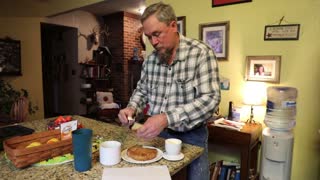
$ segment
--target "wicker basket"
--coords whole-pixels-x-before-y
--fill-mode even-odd
[[[72,139],[65,140],[54,143],[46,144],[47,141],[52,138],[56,138],[60,140],[60,130],[52,130],[50,131],[46,131],[29,135],[14,137],[7,140],[3,142],[4,149],[7,156],[17,168],[22,168],[38,162],[52,158],[58,156],[72,152]],[[42,145],[34,147],[26,148],[31,142],[40,142]]]

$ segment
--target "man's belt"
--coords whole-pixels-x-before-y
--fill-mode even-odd
[[[175,135],[182,135],[190,132],[201,128],[205,126],[207,124],[205,123],[201,123],[195,126],[190,130],[184,131],[185,132],[175,131],[169,128],[165,128],[164,130],[170,134]]]

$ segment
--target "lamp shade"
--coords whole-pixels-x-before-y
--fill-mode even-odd
[[[247,82],[245,85],[243,93],[243,104],[248,105],[263,105],[265,101],[266,97],[266,89],[265,84],[254,82]]]

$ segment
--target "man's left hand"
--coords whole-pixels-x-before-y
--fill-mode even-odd
[[[166,116],[167,115],[163,113],[163,114],[156,115],[149,117],[142,127],[137,130],[137,136],[141,138],[147,139],[151,139],[155,137],[161,133],[163,129],[167,127],[168,126],[168,122]]]

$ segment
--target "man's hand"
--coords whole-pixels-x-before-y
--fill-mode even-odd
[[[133,119],[135,112],[136,111],[132,108],[129,107],[125,108],[121,110],[120,111],[118,115],[118,117],[120,121],[122,124],[122,125],[126,126],[130,126],[131,125],[134,123],[134,119]]]
[[[168,122],[165,114],[163,113],[164,114],[155,115],[151,117],[149,117],[142,127],[137,130],[137,136],[141,138],[147,139],[151,139],[155,137],[160,134],[162,130],[168,126]]]

